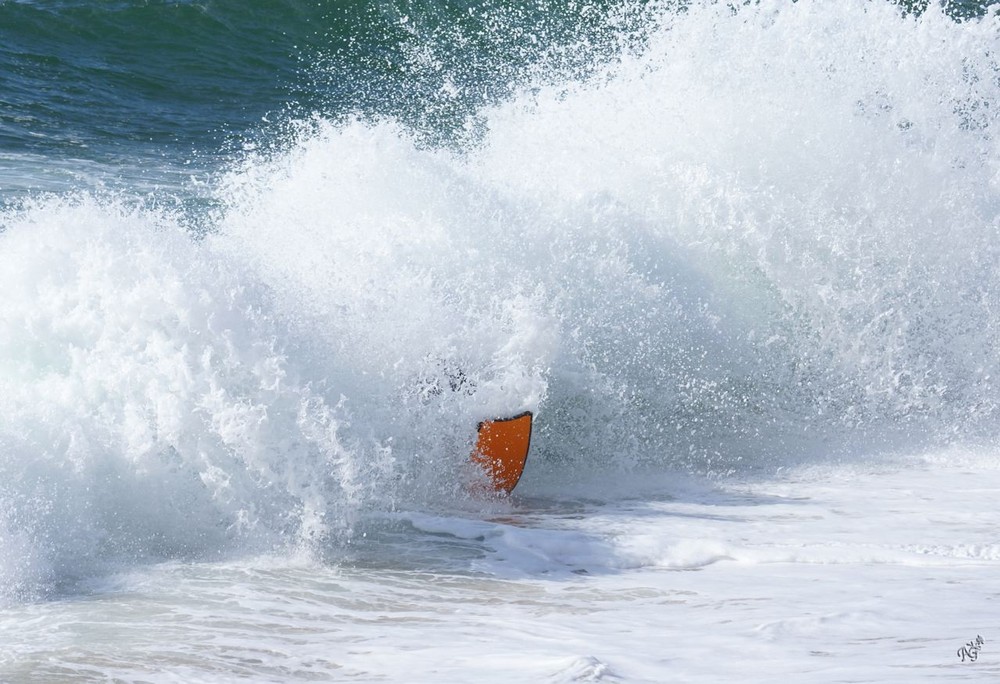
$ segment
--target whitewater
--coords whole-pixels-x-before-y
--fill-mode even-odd
[[[1000,97],[1000,12],[959,21],[934,5],[918,15],[889,3],[762,0],[759,4],[667,3],[624,13],[611,41],[555,46],[499,98],[476,107],[446,143],[398,117],[319,113],[273,122],[212,173],[128,169],[113,183],[87,166],[33,176],[2,170],[18,187],[0,217],[0,682],[243,682],[344,681],[455,682],[772,682],[992,681],[1000,675],[999,495],[1000,491],[1000,144],[994,134]],[[485,498],[469,459],[478,421],[527,410],[537,417],[527,469],[511,498]],[[409,55],[411,69],[438,72],[442,57],[429,46]],[[461,102],[467,84],[442,79],[440,103]]]

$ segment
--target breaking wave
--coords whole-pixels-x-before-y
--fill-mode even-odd
[[[524,491],[558,495],[560,482],[638,468],[729,474],[763,471],[804,459],[837,459],[946,444],[994,443],[997,435],[1000,325],[1000,156],[994,132],[999,98],[997,14],[959,23],[932,8],[917,17],[876,2],[801,2],[741,6],[706,2],[653,13],[641,32],[572,80],[540,70],[508,98],[475,111],[460,148],[436,145],[392,118],[313,118],[290,123],[266,146],[220,174],[199,227],[155,204],[111,195],[40,197],[0,215],[0,533],[0,585],[6,595],[25,595],[122,562],[219,554],[351,538],[352,523],[366,512],[464,497],[473,428],[483,418],[531,409],[538,420]]]

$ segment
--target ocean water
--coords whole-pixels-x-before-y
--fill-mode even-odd
[[[721,682],[994,681],[1000,674],[1000,141],[1000,8],[982,3],[893,3],[881,0],[718,2],[399,2],[0,0],[0,682]],[[527,470],[510,498],[484,498],[468,459],[479,420],[529,410],[537,416]]]

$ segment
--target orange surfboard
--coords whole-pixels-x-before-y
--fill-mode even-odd
[[[484,421],[479,424],[477,443],[471,459],[485,470],[497,493],[509,494],[518,483],[524,468],[530,444],[533,417],[530,410],[510,418]]]

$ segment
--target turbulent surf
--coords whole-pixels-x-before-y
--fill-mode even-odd
[[[402,609],[409,591],[434,622],[439,598],[478,602],[500,577],[518,597],[556,576],[566,591],[599,575],[609,582],[579,588],[626,611],[648,582],[661,605],[698,589],[647,578],[645,568],[749,572],[764,592],[767,564],[833,563],[829,536],[844,539],[854,582],[869,581],[870,564],[995,563],[995,543],[979,537],[948,546],[962,524],[899,545],[862,523],[785,529],[797,488],[838,503],[802,505],[824,520],[846,507],[861,519],[883,520],[842,482],[857,476],[873,499],[924,486],[928,467],[958,488],[971,486],[954,468],[971,468],[994,490],[1000,413],[1000,153],[996,135],[1000,48],[996,7],[867,1],[508,3],[90,2],[0,2],[0,380],[0,596],[15,616],[73,622],[82,598],[136,596],[136,609],[160,631],[151,600],[195,621],[209,620],[184,594],[222,602],[300,600],[321,608],[309,619],[365,623],[364,609],[339,604],[338,591],[356,591]],[[185,660],[205,630],[181,633],[165,668],[203,680],[327,676],[342,665],[361,677],[380,674],[337,650],[321,659],[300,642],[244,671],[222,656],[200,669]],[[531,459],[511,501],[477,497],[482,475],[469,461],[480,421],[532,412]],[[666,663],[625,651],[611,655],[534,653],[517,679],[656,681]],[[142,677],[149,643],[106,665],[89,646],[66,657],[71,676]],[[0,678],[22,681],[56,644],[39,631],[22,650],[0,650]],[[770,641],[814,630],[731,608]],[[273,645],[244,612],[233,609],[250,652]],[[736,526],[763,526],[758,542],[719,528],[713,510],[726,506]],[[444,680],[471,672],[473,647],[462,641]],[[404,680],[409,666],[431,678],[440,653],[380,673]],[[927,519],[954,514],[951,500],[928,494]],[[445,580],[440,595],[414,587],[424,572]],[[842,626],[907,622],[851,613]],[[579,606],[548,597],[534,599],[567,616]],[[790,534],[795,550],[781,551],[767,532]],[[794,672],[820,673],[806,656]]]

